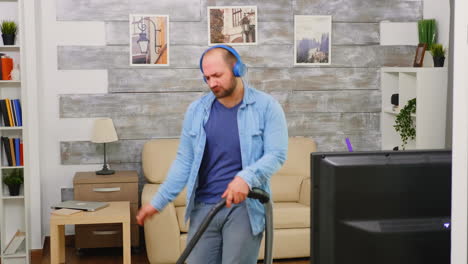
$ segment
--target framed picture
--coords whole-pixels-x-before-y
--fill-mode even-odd
[[[226,44],[231,45],[255,45],[258,43],[257,26],[257,6],[213,6],[208,8],[207,17],[208,15],[208,45]]]
[[[129,19],[130,57],[130,66],[169,66],[169,19],[168,15],[136,14],[130,14]]]
[[[331,44],[332,22],[332,17],[329,16],[294,15],[294,65],[302,65],[306,66],[313,65],[331,65]]]
[[[427,44],[425,43],[421,43],[417,45],[413,66],[416,67],[421,67],[423,66],[423,62],[425,53],[427,46]]]

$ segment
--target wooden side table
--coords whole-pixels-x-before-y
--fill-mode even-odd
[[[50,246],[51,264],[65,263],[65,237],[64,233],[65,225],[80,224],[92,224],[115,223],[122,225],[123,257],[123,264],[131,264],[130,239],[130,203],[126,201],[124,202],[109,202],[109,206],[106,207],[93,212],[80,212],[72,215],[64,216],[55,215],[51,214],[50,221],[50,237],[51,239]]]
[[[94,171],[86,172],[77,172],[74,177],[73,181],[74,187],[74,200],[107,202],[114,201],[130,201],[131,235],[131,246],[135,248],[139,247],[139,228],[136,222],[136,215],[138,208],[138,203],[139,199],[138,192],[138,176],[137,171],[131,170],[127,171],[117,171],[111,175],[96,175]],[[86,248],[116,247],[122,246],[121,235],[122,230],[120,225],[113,224],[101,225],[77,225],[75,228],[75,246],[77,249]]]

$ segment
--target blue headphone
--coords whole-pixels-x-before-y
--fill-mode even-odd
[[[237,61],[233,68],[233,72],[234,76],[239,77],[241,77],[245,75],[247,71],[247,67],[242,61],[240,57],[240,56],[236,50],[226,45],[216,45],[207,49],[202,55],[200,59],[200,69],[203,74],[202,63],[205,54],[209,51],[215,48],[222,48],[228,51],[236,57]],[[204,81],[207,82],[206,78],[203,76]]]

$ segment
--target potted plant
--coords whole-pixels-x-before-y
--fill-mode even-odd
[[[408,101],[404,108],[400,110],[396,117],[396,123],[394,126],[395,130],[399,133],[402,141],[402,145],[403,151],[408,141],[409,140],[414,140],[416,135],[416,129],[411,115],[416,113],[416,98],[415,98]]]
[[[430,50],[431,54],[433,58],[434,63],[434,67],[442,67],[444,66],[445,54],[446,51],[441,44],[433,44]]]
[[[430,50],[432,46],[436,41],[437,37],[437,30],[436,23],[435,19],[424,19],[418,21],[418,25],[419,43],[426,43],[427,45],[427,49],[425,50]]]
[[[17,31],[17,24],[13,21],[7,20],[3,20],[0,27],[0,31],[2,32],[2,36],[4,45],[14,45]]]
[[[4,184],[7,185],[7,186],[9,190],[10,196],[18,196],[21,185],[24,181],[23,174],[23,170],[21,169],[12,169],[7,171],[9,172],[4,174],[6,174],[6,175],[3,179]]]

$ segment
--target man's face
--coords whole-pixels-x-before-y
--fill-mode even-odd
[[[213,93],[217,98],[222,98],[230,96],[234,91],[236,87],[236,79],[232,71],[232,66],[227,64],[224,59],[222,51],[218,50],[213,50],[209,53],[205,54],[202,64],[203,71],[209,87]]]

